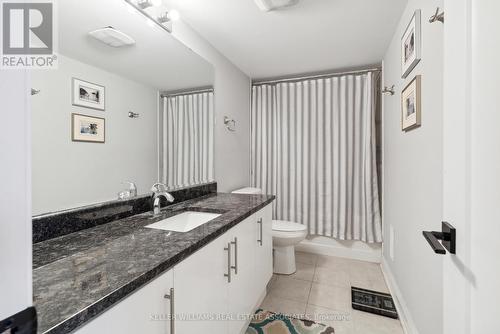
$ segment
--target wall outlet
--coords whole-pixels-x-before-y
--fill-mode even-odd
[[[390,235],[389,250],[389,254],[391,261],[394,261],[394,256],[395,232],[394,228],[391,224],[390,226]]]

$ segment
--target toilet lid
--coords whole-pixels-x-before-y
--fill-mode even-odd
[[[272,229],[276,231],[292,232],[303,231],[307,229],[305,225],[299,224],[294,222],[277,220],[273,220],[272,223]]]

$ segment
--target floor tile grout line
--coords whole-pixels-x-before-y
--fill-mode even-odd
[[[306,302],[306,310],[307,308],[308,303],[309,305],[309,301],[312,289],[312,286],[314,282],[314,279],[316,272],[317,265],[315,265],[314,270],[313,276],[310,287],[309,286],[309,291],[308,296]]]

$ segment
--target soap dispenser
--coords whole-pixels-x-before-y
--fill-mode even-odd
[[[123,184],[127,184],[129,185],[129,189],[128,190],[124,190],[118,193],[118,198],[121,199],[127,199],[132,198],[137,196],[137,188],[135,183],[133,182],[125,181],[127,182],[123,182]]]

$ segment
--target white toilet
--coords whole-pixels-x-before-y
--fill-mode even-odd
[[[304,240],[307,235],[307,229],[304,225],[293,222],[277,220],[272,220],[272,231],[274,255],[274,273],[279,274],[285,274],[287,275],[295,273],[296,269],[295,254],[295,245]],[[262,194],[261,189],[255,188],[244,188],[233,191],[233,193],[244,194]]]

